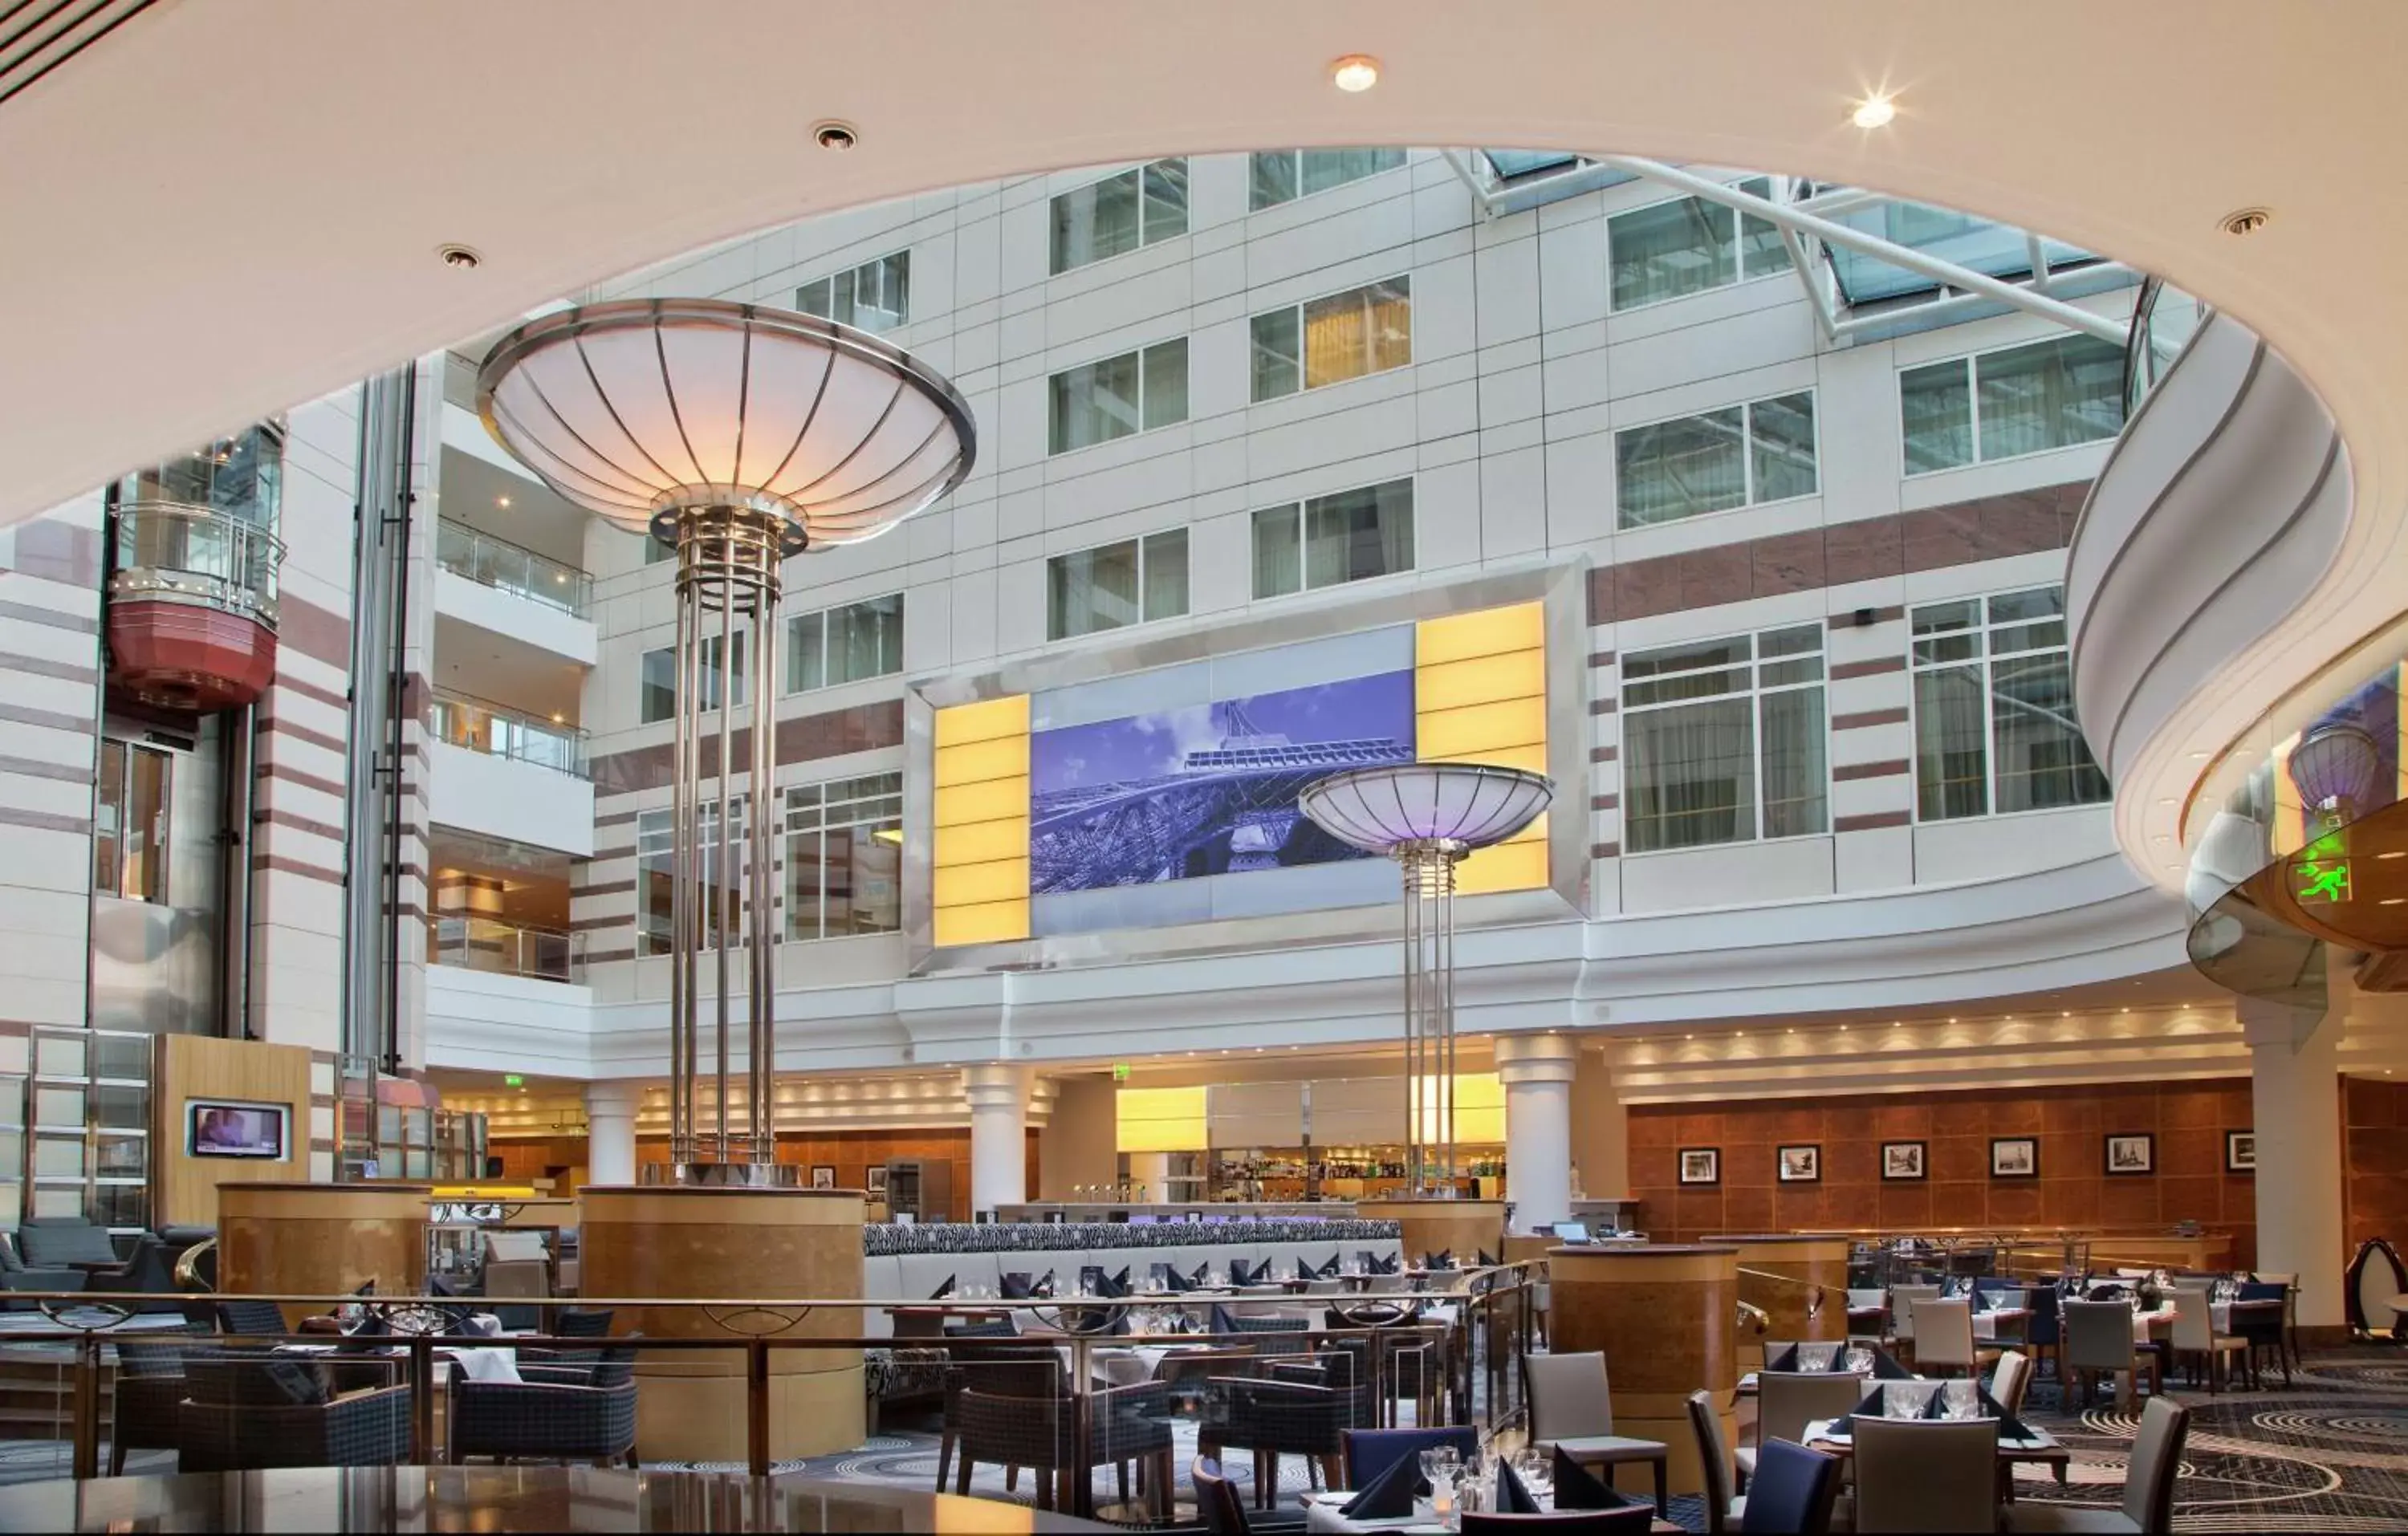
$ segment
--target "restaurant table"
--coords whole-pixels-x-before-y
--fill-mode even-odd
[[[2068,1484],[2072,1457],[2070,1450],[2043,1429],[2032,1428],[2032,1439],[2000,1441],[1998,1449],[1999,1477],[2002,1498],[2013,1499],[2012,1467],[2017,1464],[2033,1464],[2047,1467],[2059,1486]],[[1807,1447],[1843,1458],[1853,1457],[1853,1438],[1845,1432],[1834,1432],[1831,1419],[1810,1420],[1800,1439]]]
[[[303,1469],[30,1483],[0,1487],[0,1531],[677,1531],[975,1530],[984,1532],[1102,1532],[1116,1526],[1007,1502],[792,1474],[755,1480],[739,1473],[498,1466]]]
[[[1415,1514],[1386,1519],[1354,1519],[1341,1514],[1339,1510],[1355,1495],[1348,1490],[1305,1493],[1305,1529],[1313,1536],[1341,1536],[1360,1532],[1394,1533],[1398,1536],[1440,1532],[1450,1529],[1428,1510],[1426,1499],[1417,1501]],[[1681,1533],[1685,1529],[1661,1517],[1660,1513],[1651,1523],[1652,1533]],[[1533,1495],[1543,1512],[1554,1512],[1552,1490]]]

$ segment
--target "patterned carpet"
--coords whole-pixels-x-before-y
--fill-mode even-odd
[[[2264,1390],[2210,1394],[2176,1387],[2173,1395],[2192,1410],[2191,1428],[2177,1494],[2177,1529],[2186,1531],[2397,1531],[2408,1529],[2408,1352],[2378,1347],[2313,1354],[2287,1389],[2271,1373]],[[2111,1507],[2118,1500],[2137,1418],[2106,1406],[2070,1416],[2057,1411],[2053,1382],[2036,1385],[2026,1416],[2048,1428],[2075,1452],[2068,1486],[2060,1489],[2043,1468],[2026,1468],[2018,1473],[2018,1498]],[[908,1417],[854,1450],[782,1465],[779,1470],[925,1488],[935,1486],[939,1445],[933,1425]],[[0,1483],[67,1475],[64,1446],[58,1442],[0,1442]],[[982,1466],[972,1483],[974,1495],[1028,1502],[1031,1489],[1025,1478],[1016,1493],[1006,1493],[1000,1470]],[[1291,1507],[1307,1482],[1301,1458],[1282,1458],[1281,1500]],[[1671,1517],[1692,1531],[1704,1530],[1703,1510],[1696,1499],[1675,1499]],[[131,1457],[128,1472],[171,1471],[170,1458],[146,1451]],[[1176,1425],[1182,1475],[1194,1452],[1192,1424]],[[1226,1470],[1242,1486],[1250,1479],[1249,1457],[1240,1452]],[[1113,1478],[1106,1471],[1096,1480],[1099,1501],[1113,1499]]]

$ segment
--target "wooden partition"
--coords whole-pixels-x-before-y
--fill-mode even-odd
[[[1605,1355],[1616,1434],[1662,1441],[1669,1448],[1670,1491],[1677,1494],[1702,1492],[1704,1481],[1697,1441],[1687,1416],[1686,1399],[1693,1390],[1706,1389],[1722,1422],[1726,1447],[1737,1443],[1736,1398],[1739,1370],[1735,1347],[1738,1249],[1732,1246],[1617,1243],[1550,1249],[1551,1348],[1557,1354],[1600,1352]],[[1616,1469],[1617,1484],[1627,1492],[1653,1491],[1651,1473],[1641,1465]]]
[[[296,1183],[308,1178],[310,1132],[310,1052],[305,1047],[165,1033],[155,1038],[151,1101],[151,1208],[153,1225],[219,1226],[219,1189],[234,1184]],[[282,1106],[287,1112],[286,1156],[280,1160],[193,1156],[187,1149],[185,1107],[193,1098]]]
[[[1392,1199],[1357,1200],[1353,1213],[1366,1220],[1398,1220],[1401,1233],[1401,1250],[1407,1266],[1418,1264],[1425,1256],[1450,1251],[1458,1264],[1470,1265],[1482,1251],[1496,1258],[1503,1249],[1505,1203],[1501,1200]]]
[[[1763,1334],[1743,1328],[1739,1355],[1742,1371],[1762,1369],[1765,1341],[1833,1341],[1846,1338],[1846,1294],[1851,1241],[1842,1234],[1784,1234],[1780,1235],[1715,1235],[1705,1240],[1712,1244],[1737,1247],[1737,1299],[1763,1310],[1768,1318]]]
[[[424,1295],[427,1220],[431,1185],[395,1184],[243,1183],[225,1185],[221,1194],[219,1290],[235,1294],[337,1295],[373,1282],[381,1295]],[[326,1304],[286,1305],[288,1325],[330,1309]]]

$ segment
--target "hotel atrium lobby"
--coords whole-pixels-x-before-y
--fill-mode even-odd
[[[2408,1512],[2408,304],[2386,254],[2408,239],[2396,6],[1754,4],[1125,7],[937,0],[854,28],[792,2],[0,0],[0,1530],[836,1530],[1331,1532],[2385,1531]]]

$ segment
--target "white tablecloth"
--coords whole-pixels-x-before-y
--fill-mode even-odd
[[[1430,1514],[1426,1504],[1417,1505],[1416,1515],[1384,1520],[1356,1520],[1344,1516],[1338,1511],[1352,1494],[1334,1490],[1329,1493],[1314,1496],[1306,1505],[1306,1531],[1312,1533],[1327,1533],[1331,1536],[1354,1532],[1392,1532],[1441,1531],[1447,1529]]]

